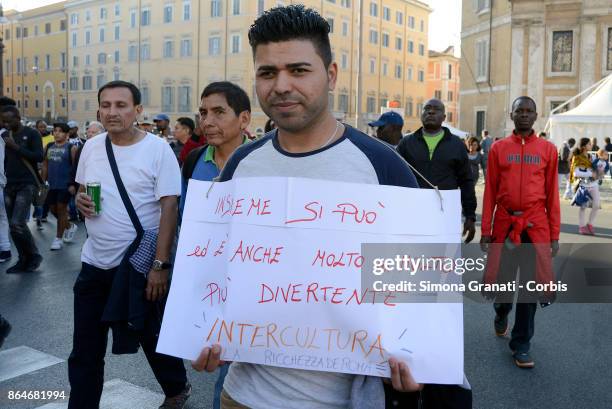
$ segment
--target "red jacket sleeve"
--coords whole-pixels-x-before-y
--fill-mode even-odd
[[[498,149],[499,145],[493,144],[488,155],[486,178],[482,210],[481,231],[481,236],[491,236],[492,232],[492,218],[496,203],[498,184]]]
[[[548,166],[546,170],[546,209],[548,218],[550,233],[550,240],[559,240],[560,228],[560,203],[558,187],[558,156],[554,146],[551,146],[548,153],[550,158],[548,162]]]

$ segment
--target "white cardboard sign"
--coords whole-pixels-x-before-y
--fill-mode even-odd
[[[462,384],[463,379],[463,313],[461,303],[439,304],[393,303],[393,293],[378,293],[361,287],[361,243],[399,243],[460,242],[461,205],[458,191],[442,191],[444,210],[440,209],[440,199],[434,191],[387,186],[356,184],[296,178],[267,177],[238,179],[221,183],[190,181],[175,263],[174,273],[157,350],[162,353],[194,360],[205,346],[221,343],[225,360],[304,369],[389,377],[388,357],[395,356],[406,361],[418,383]]]

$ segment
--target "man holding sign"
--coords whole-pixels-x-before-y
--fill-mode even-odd
[[[416,180],[406,163],[394,152],[379,142],[348,126],[336,121],[328,106],[328,93],[335,88],[338,70],[336,63],[332,63],[328,23],[316,12],[301,5],[293,5],[269,10],[256,20],[249,32],[249,40],[252,47],[256,72],[256,92],[263,110],[277,125],[278,130],[259,140],[238,148],[227,163],[220,176],[221,181],[249,177],[277,176],[295,177],[418,188]],[[382,383],[374,381],[367,393],[355,393],[355,375],[341,373],[303,370],[238,362],[234,362],[225,381],[221,402],[223,408],[265,408],[272,407],[295,408],[340,408],[355,404],[370,407],[371,402],[384,403]],[[399,391],[417,391],[423,386],[415,383],[406,364],[390,357],[392,386]],[[216,345],[204,348],[193,366],[196,370],[214,371],[221,362],[221,346]]]

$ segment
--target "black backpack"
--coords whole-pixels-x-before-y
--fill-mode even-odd
[[[196,165],[198,161],[205,152],[209,144],[204,144],[204,145],[196,148],[191,151],[186,157],[181,170],[183,179],[187,182],[191,179],[193,173]]]

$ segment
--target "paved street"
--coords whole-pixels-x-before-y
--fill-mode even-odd
[[[537,408],[542,409],[611,408],[612,396],[610,381],[612,353],[612,308],[606,304],[555,304],[538,312],[536,318],[536,335],[531,346],[537,366],[531,371],[518,369],[513,365],[506,341],[494,337],[492,325],[493,311],[490,305],[465,303],[465,371],[474,391],[474,408],[493,409]],[[58,252],[47,251],[54,233],[54,223],[50,221],[42,232],[34,231],[34,235],[41,248],[45,259],[38,273],[18,275],[0,274],[0,310],[13,324],[13,331],[0,352],[0,409],[35,408],[57,409],[65,407],[67,400],[52,403],[41,400],[11,400],[7,398],[9,391],[63,391],[68,395],[67,360],[72,345],[72,287],[79,268],[79,252],[86,233],[81,225],[75,243]],[[105,378],[106,382],[102,407],[115,409],[132,408],[157,408],[162,399],[161,390],[154,379],[143,354],[107,357]],[[612,210],[609,205],[601,211],[597,225],[607,227],[595,238],[576,235],[577,209],[563,204],[562,242],[612,242]],[[188,375],[193,385],[193,394],[187,408],[210,408],[215,375],[199,374],[188,368]],[[0,273],[15,261],[0,266]]]

